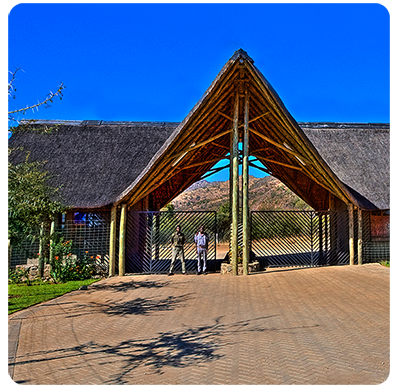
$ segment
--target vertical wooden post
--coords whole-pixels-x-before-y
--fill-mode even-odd
[[[49,254],[49,258],[50,270],[54,259],[54,249],[53,249],[51,244],[54,240],[56,228],[57,216],[55,216],[55,218],[51,221],[50,232],[50,241]]]
[[[117,222],[117,206],[113,205],[111,209],[110,233],[109,252],[109,276],[115,276],[115,264],[116,250]]]
[[[238,273],[238,220],[239,216],[238,212],[239,208],[239,171],[238,148],[238,127],[239,105],[239,92],[238,87],[235,92],[234,113],[233,121],[232,142],[231,148],[232,160],[232,228],[231,243],[232,265],[232,273],[235,277]]]
[[[11,241],[12,240],[8,239],[8,267],[9,271],[11,268],[11,264],[12,252],[12,248]]]
[[[248,266],[250,259],[250,235],[249,202],[249,164],[248,160],[249,154],[249,128],[248,124],[249,120],[249,95],[247,87],[245,91],[244,124],[243,143],[243,165],[242,169],[243,179],[243,188],[242,186],[243,194],[242,196],[243,200],[243,269],[243,275],[248,275]]]
[[[338,256],[337,248],[338,246],[338,241],[337,218],[337,214],[335,210],[336,209],[335,202],[335,197],[329,192],[329,204],[330,226],[330,255],[329,259],[330,259],[329,265],[337,264]]]
[[[362,217],[362,211],[359,207],[358,209],[358,247],[357,251],[358,257],[358,265],[362,265],[362,256],[363,240],[363,236]]]
[[[126,240],[126,232],[127,204],[122,204],[121,209],[120,224],[119,245],[119,276],[124,276],[125,274],[125,256],[126,248],[125,250]]]
[[[320,213],[318,213],[318,229],[319,247],[318,264],[321,265],[323,261],[323,215]]]
[[[349,226],[349,263],[350,265],[354,265],[354,213],[353,204],[349,202],[348,206]]]
[[[38,277],[41,278],[43,277],[44,273],[44,238],[43,240],[44,234],[44,230],[45,224],[46,223],[42,222],[40,228],[39,248],[39,256],[38,273]]]

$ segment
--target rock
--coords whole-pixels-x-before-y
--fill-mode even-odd
[[[232,272],[232,265],[228,263],[221,263],[221,272],[220,270],[221,275],[230,275]],[[260,271],[260,264],[258,261],[254,261],[256,262],[249,263],[248,270],[249,268],[249,273],[252,273]],[[243,265],[239,263],[238,268],[238,275],[242,275],[243,273]]]
[[[83,285],[78,289],[81,290],[88,290],[88,286],[87,285]]]

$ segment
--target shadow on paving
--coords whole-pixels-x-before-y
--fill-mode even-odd
[[[117,292],[125,292],[133,289],[142,288],[160,288],[171,285],[169,281],[162,281],[144,280],[144,281],[132,279],[133,280],[118,283],[114,284],[102,283],[93,283],[89,289],[89,293],[99,290],[109,290]]]
[[[163,374],[163,368],[169,366],[177,368],[184,368],[206,362],[210,362],[224,357],[222,350],[224,346],[236,344],[231,340],[240,341],[241,335],[250,332],[285,331],[314,328],[320,325],[277,328],[265,328],[265,321],[277,315],[272,315],[238,322],[231,324],[225,324],[221,323],[223,316],[216,318],[213,324],[194,327],[189,327],[182,331],[171,331],[160,333],[148,339],[130,339],[115,345],[102,344],[91,341],[75,347],[58,349],[44,352],[30,353],[30,360],[16,362],[12,365],[32,364],[57,360],[84,357],[93,366],[94,362],[101,366],[112,364],[120,371],[107,377],[103,384],[126,384],[131,382],[133,377],[129,374],[139,367],[149,367],[147,374]],[[75,363],[65,362],[64,365],[72,365],[65,369],[83,368]]]
[[[184,307],[184,302],[190,300],[191,293],[177,296],[170,296],[161,299],[157,297],[151,298],[138,298],[131,300],[121,302],[117,302],[105,305],[101,305],[100,309],[102,313],[109,315],[148,315],[156,312],[165,311],[169,311],[179,307]]]
[[[109,315],[148,315],[163,311],[170,311],[177,308],[184,307],[186,302],[190,300],[192,293],[175,296],[170,296],[163,298],[156,297],[142,298],[138,298],[131,300],[116,302],[99,303],[97,302],[79,303],[74,301],[68,302],[56,302],[43,304],[44,307],[55,305],[62,307],[63,311],[59,313],[53,313],[49,315],[40,315],[40,318],[45,318],[49,316],[53,317],[59,315],[65,318],[74,318],[89,315],[103,313]],[[18,316],[16,319],[36,319],[39,317],[35,315],[30,315],[23,317]]]

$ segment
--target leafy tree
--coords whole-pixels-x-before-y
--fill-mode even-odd
[[[16,165],[8,164],[8,219],[9,227],[8,234],[11,245],[15,245],[25,238],[35,239],[39,237],[40,233],[40,227],[43,221],[49,218],[54,218],[54,215],[65,211],[67,209],[54,198],[58,198],[58,189],[48,185],[48,173],[42,169],[44,162],[30,162],[28,152],[25,162]]]
[[[230,226],[231,222],[230,207],[230,203],[228,202],[224,202],[226,203],[221,204],[217,211],[217,231],[219,238],[220,241],[228,241],[230,236]]]
[[[28,151],[25,161],[16,165],[8,163],[8,233],[10,247],[27,238],[32,239],[39,238],[44,239],[42,225],[46,220],[54,218],[55,214],[65,212],[66,208],[61,203],[58,193],[58,188],[48,186],[48,174],[44,169],[45,162],[29,162],[29,152]],[[24,114],[29,110],[37,111],[40,106],[49,107],[56,97],[62,99],[62,92],[65,86],[61,83],[55,93],[51,92],[43,99],[34,104],[8,112],[9,125],[9,133],[14,131],[17,127],[21,130],[32,130],[30,124],[35,120],[30,120],[21,124],[15,115],[20,114]],[[9,100],[15,99],[15,86],[16,74],[21,69],[10,72],[10,78],[8,84],[8,94]],[[43,276],[43,268],[44,258],[42,254],[39,258],[39,276]],[[39,132],[48,132],[54,128],[41,128]],[[11,123],[18,123],[16,127],[11,127]],[[16,150],[8,149],[9,155]]]

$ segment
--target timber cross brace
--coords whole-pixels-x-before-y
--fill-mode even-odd
[[[208,89],[182,122],[168,135],[167,139],[132,183],[117,198],[113,205],[121,209],[120,226],[124,226],[127,209],[157,211],[194,183],[229,167],[229,197],[231,221],[230,254],[233,276],[238,274],[239,256],[243,255],[243,274],[247,276],[250,254],[251,228],[249,202],[249,167],[256,168],[278,179],[316,211],[321,212],[331,209],[331,199],[335,198],[343,205],[355,204],[358,208],[358,200],[338,178],[321,156],[286,108],[276,92],[253,63],[252,59],[242,50],[238,50],[226,64]],[[125,231],[119,231],[120,247],[125,243]],[[229,163],[223,166],[215,164],[229,158]],[[112,237],[116,240],[117,230],[112,227]],[[242,185],[238,175],[242,164]],[[361,232],[361,220],[354,224]],[[122,259],[123,263],[125,251],[122,246]],[[115,247],[112,243],[110,251],[114,253]],[[358,252],[362,250],[362,244],[358,245]],[[122,263],[120,273],[124,272]]]

